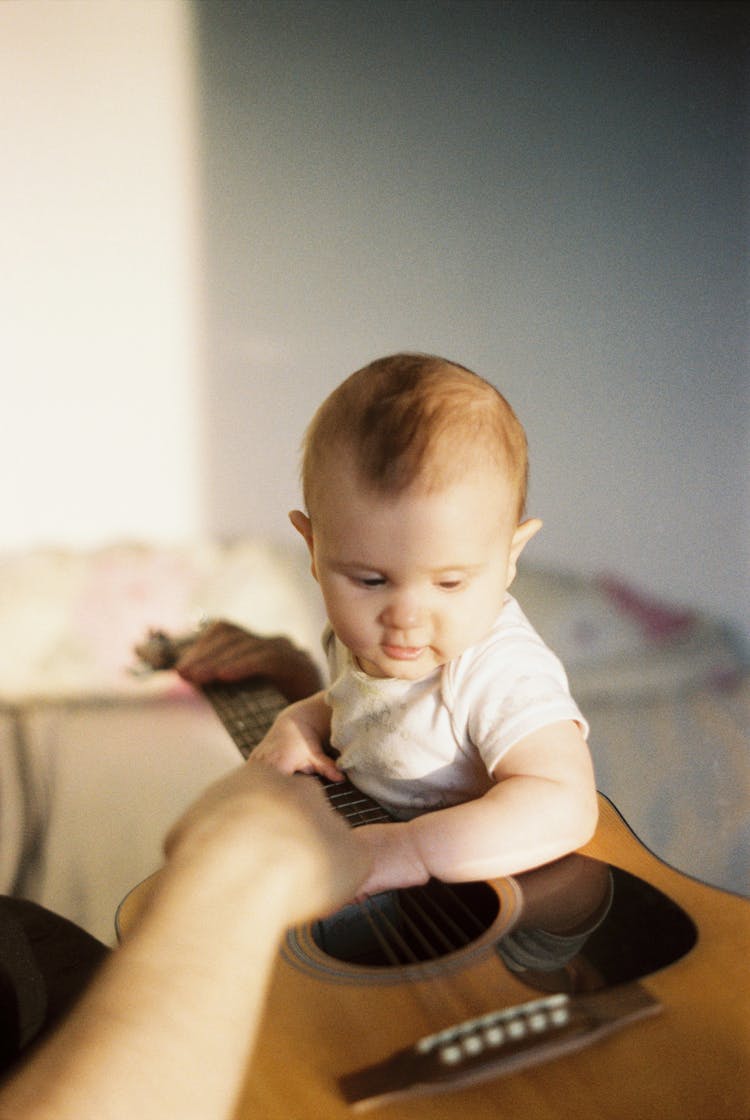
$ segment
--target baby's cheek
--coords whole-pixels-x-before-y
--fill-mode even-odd
[[[457,619],[445,634],[443,652],[447,661],[451,660],[458,656],[466,650],[480,641],[490,632],[495,619],[486,617],[484,612],[467,613],[463,618]]]
[[[329,619],[338,639],[355,655],[366,653],[370,646],[366,628],[362,625],[347,619]]]

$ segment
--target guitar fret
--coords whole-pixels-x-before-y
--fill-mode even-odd
[[[247,757],[268,731],[275,718],[287,703],[284,697],[274,688],[265,683],[266,682],[213,682],[202,687],[203,692],[243,756]]]
[[[333,807],[350,821],[353,827],[366,824],[377,823],[388,823],[393,819],[383,807],[357,789],[347,781],[343,782],[334,782],[326,778],[320,778],[329,801]]]
[[[348,820],[353,828],[368,824],[377,823],[385,823],[390,818],[384,818],[381,814],[377,814],[372,810],[350,812],[346,810],[339,810],[338,806],[333,806],[341,812],[345,819]]]
[[[339,801],[336,796],[328,793],[328,799],[332,806],[356,827],[360,825],[375,823],[386,823],[391,819],[378,807],[373,807],[364,802],[347,803]]]

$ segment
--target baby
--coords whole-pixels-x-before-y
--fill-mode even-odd
[[[306,433],[302,473],[306,513],[296,509],[289,517],[307,544],[330,624],[324,637],[332,686],[286,708],[251,758],[287,772],[317,772],[335,780],[345,775],[397,817],[395,823],[367,825],[356,832],[375,860],[364,894],[422,883],[432,875],[449,882],[515,874],[559,857],[586,843],[596,827],[597,802],[585,722],[569,693],[563,668],[531,626],[508,591],[522,550],[542,525],[538,519],[524,519],[528,456],[524,431],[506,400],[494,387],[466,368],[437,357],[400,353],[377,361],[352,374],[321,404]],[[324,752],[329,741],[337,761]]]

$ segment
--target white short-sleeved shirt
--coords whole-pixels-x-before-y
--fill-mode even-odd
[[[351,654],[327,628],[324,638],[332,682],[327,694],[332,711],[331,744],[339,753],[338,763],[355,785],[403,820],[421,813],[478,798],[493,785],[492,770],[511,746],[532,732],[556,721],[575,720],[587,736],[588,726],[570,695],[564,667],[531,626],[515,600],[508,594],[500,614],[487,636],[455,659],[418,681],[371,677],[359,669]]]

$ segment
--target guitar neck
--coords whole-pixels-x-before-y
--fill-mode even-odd
[[[243,756],[247,758],[269,729],[277,715],[288,702],[272,685],[262,681],[242,681],[237,683],[214,682],[203,687],[202,691]],[[330,803],[353,827],[390,821],[390,816],[380,805],[357,789],[349,781],[335,782],[323,777],[319,777]]]
[[[287,704],[287,700],[273,684],[263,679],[247,679],[234,682],[216,681],[197,687],[211,705],[243,757],[247,758],[268,731],[277,715]],[[386,810],[347,781],[335,782],[319,777],[331,805],[354,827],[372,823],[388,822],[392,819]],[[136,651],[145,665],[155,671],[173,668],[182,652],[195,640],[195,636],[174,638],[162,631],[152,631]]]

